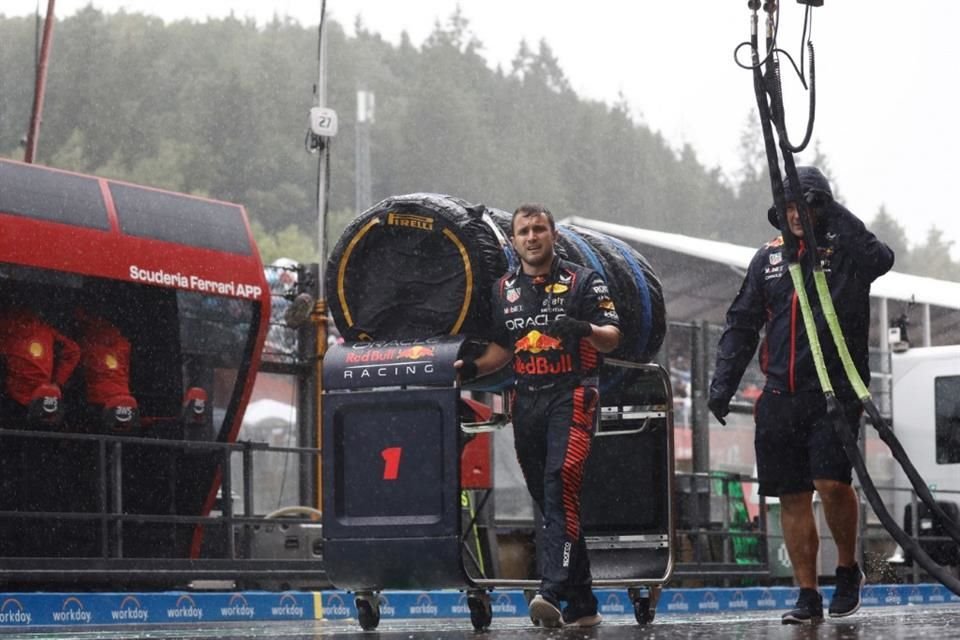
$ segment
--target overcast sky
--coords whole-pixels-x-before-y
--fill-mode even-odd
[[[368,28],[395,42],[403,30],[419,45],[438,20],[444,21],[459,4],[491,65],[508,65],[522,38],[533,44],[546,38],[575,89],[580,95],[612,103],[622,92],[637,120],[662,133],[674,148],[689,142],[704,164],[731,174],[738,168],[738,139],[755,106],[750,73],[735,66],[733,47],[750,36],[747,0],[594,0],[587,2],[544,0],[327,0],[328,14],[351,29],[358,14]],[[817,109],[814,136],[827,156],[845,203],[864,220],[872,219],[882,204],[906,228],[911,243],[924,242],[931,225],[941,229],[953,246],[953,256],[960,259],[960,211],[955,194],[954,156],[960,145],[960,97],[955,87],[954,62],[960,58],[960,2],[941,0],[829,0],[814,12],[813,36],[817,57]],[[275,13],[292,16],[307,26],[318,23],[321,0],[93,0],[93,5],[111,12],[121,7],[170,19],[234,15],[266,21]],[[783,0],[779,44],[794,56],[800,53],[802,9],[792,0]],[[801,140],[807,112],[806,97],[794,77],[785,74],[788,120],[794,142]],[[39,0],[1,0],[0,13],[21,15],[35,12]],[[57,0],[57,14],[63,17],[88,4],[87,0]],[[766,224],[764,215],[758,212],[757,224]]]

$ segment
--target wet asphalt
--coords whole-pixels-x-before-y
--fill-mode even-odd
[[[189,640],[194,639],[245,640],[256,638],[283,640],[333,639],[446,640],[528,639],[555,640],[603,639],[608,640],[638,639],[743,640],[879,640],[960,638],[960,605],[939,606],[870,607],[848,618],[837,620],[828,619],[821,624],[805,626],[781,625],[779,613],[759,612],[754,614],[693,616],[661,615],[651,624],[640,627],[631,616],[608,616],[600,626],[589,629],[570,628],[544,629],[533,627],[527,618],[495,618],[489,631],[475,632],[467,619],[414,621],[410,620],[385,621],[374,631],[362,631],[355,620],[295,622],[266,622],[258,624],[177,625],[73,630],[39,630],[0,633],[2,640],[48,639],[53,640]]]

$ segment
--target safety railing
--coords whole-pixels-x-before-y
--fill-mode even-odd
[[[315,515],[304,510],[255,514],[253,499],[258,470],[253,462],[258,454],[293,455],[303,463],[319,456],[318,448],[282,447],[256,442],[231,443],[161,439],[144,437],[0,429],[0,445],[9,455],[12,441],[33,450],[45,446],[49,451],[97,450],[85,478],[64,478],[65,482],[84,482],[86,489],[95,494],[82,510],[65,498],[37,497],[40,508],[32,508],[28,500],[18,503],[7,496],[0,505],[0,525],[8,539],[0,553],[0,570],[6,583],[45,581],[75,582],[129,579],[178,585],[190,580],[295,580],[321,586],[326,583],[320,546],[306,549],[290,547],[298,525],[320,526]],[[171,499],[161,507],[147,511],[130,505],[138,499],[125,485],[125,452],[136,449],[138,456],[126,459],[126,465],[136,465],[161,452],[176,452],[185,456],[206,456],[220,480],[218,499],[206,515],[178,513],[174,490],[167,492]],[[74,556],[58,547],[57,540],[67,540],[82,525],[94,541]],[[41,530],[60,532],[50,536],[50,546],[30,539],[28,552],[9,539]],[[155,525],[158,544],[153,555],[132,537]],[[258,533],[280,527],[291,535],[277,538],[276,549],[264,549]],[[3,491],[30,493],[30,482],[6,476]],[[166,476],[154,478],[158,486],[177,483],[175,464]],[[33,468],[37,476],[63,473],[63,468]],[[195,488],[206,497],[210,483]],[[237,495],[241,508],[237,511],[233,497]],[[238,471],[240,483],[234,483]]]
[[[675,472],[675,491],[678,513],[675,545],[678,550],[678,561],[673,576],[682,579],[698,579],[728,582],[732,579],[763,577],[769,576],[767,541],[767,505],[763,496],[759,496],[758,505],[750,505],[746,496],[755,492],[743,490],[744,485],[755,484],[757,479],[740,475],[720,472],[695,473]]]

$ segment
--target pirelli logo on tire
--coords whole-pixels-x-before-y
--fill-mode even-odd
[[[430,217],[410,214],[404,214],[393,212],[389,212],[387,216],[387,224],[389,225],[406,227],[425,231],[432,232],[434,227],[434,218]]]

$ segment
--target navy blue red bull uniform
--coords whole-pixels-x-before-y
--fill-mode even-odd
[[[796,294],[788,269],[788,260],[781,236],[761,247],[749,265],[745,279],[726,316],[726,324],[718,345],[715,372],[710,388],[710,398],[727,401],[735,394],[742,376],[757,347],[761,326],[766,333],[759,354],[759,365],[766,377],[765,389],[755,404],[755,440],[760,494],[775,496],[814,490],[813,479],[828,479],[851,483],[851,468],[829,419]],[[816,229],[819,262],[825,274],[834,306],[853,361],[864,383],[869,383],[868,341],[870,322],[869,292],[871,283],[892,268],[894,253],[845,207],[831,200],[819,217]],[[806,291],[812,305],[831,382],[854,434],[859,425],[860,405],[845,374],[817,299],[812,273],[807,260],[801,260]],[[806,246],[800,241],[801,257]]]
[[[494,325],[498,331],[495,342],[514,352],[513,365],[517,387],[512,410],[516,452],[529,492],[543,514],[543,528],[538,554],[543,590],[558,602],[565,600],[580,607],[595,607],[588,556],[580,522],[580,495],[584,468],[596,426],[600,355],[587,339],[569,337],[562,339],[547,334],[547,326],[562,314],[594,324],[619,326],[619,320],[605,280],[595,272],[556,257],[547,276],[528,276],[519,269],[500,278],[493,291]]]
[[[36,390],[43,385],[52,383],[62,387],[71,376],[80,359],[80,350],[76,342],[65,336],[44,321],[30,309],[15,307],[0,313],[0,353],[3,357],[6,370],[3,384],[4,396],[7,406],[12,402],[22,407],[29,405]]]

